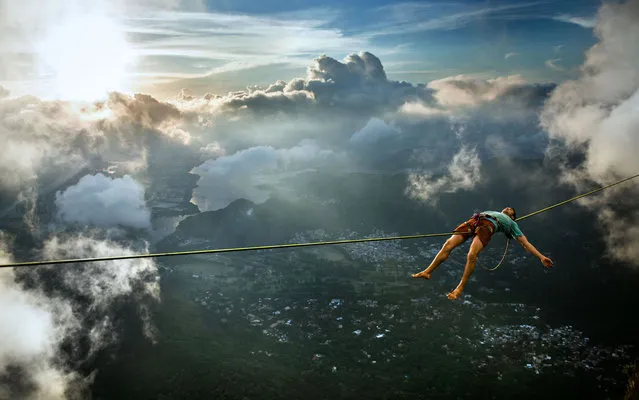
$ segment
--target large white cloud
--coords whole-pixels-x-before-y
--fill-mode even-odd
[[[145,229],[150,227],[150,210],[146,207],[145,196],[145,188],[128,175],[121,178],[112,178],[101,174],[84,176],[78,183],[57,194],[55,202],[58,209],[58,215],[61,220],[68,222],[92,225],[100,227],[114,227],[121,226]]]
[[[598,42],[588,51],[578,79],[561,84],[553,93],[546,105],[542,115],[542,123],[553,138],[562,140],[575,148],[585,149],[585,160],[578,171],[568,168],[565,178],[583,189],[584,177],[602,184],[610,183],[613,178],[636,174],[639,169],[639,159],[637,155],[639,144],[639,48],[635,43],[639,35],[639,0],[631,0],[623,3],[606,3],[599,9],[595,30]],[[598,197],[584,201],[601,210],[597,214],[608,231],[607,239],[611,252],[620,259],[637,264],[639,257],[639,241],[634,228],[639,222],[639,209],[622,200],[631,195],[632,187],[608,190]],[[615,203],[625,206],[616,209]]]
[[[201,211],[217,210],[225,207],[235,200],[242,198],[247,199],[255,203],[262,203],[270,198],[271,194],[277,190],[284,190],[284,180],[301,172],[312,169],[318,165],[328,165],[327,161],[333,160],[337,158],[333,151],[320,148],[314,141],[306,140],[291,148],[278,149],[268,146],[253,147],[230,155],[207,161],[193,169],[192,173],[200,176],[197,187],[194,191],[192,200]]]

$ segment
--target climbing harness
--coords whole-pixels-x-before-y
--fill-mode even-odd
[[[16,262],[12,263],[0,264],[0,268],[20,267],[76,263],[110,261],[128,259],[151,258],[188,255],[209,254],[249,251],[254,251],[278,249],[330,245],[395,240],[401,240],[448,236],[456,234],[463,234],[463,232],[446,232],[442,233],[421,234],[402,236],[355,239],[351,239],[319,242],[297,243],[232,248],[196,250],[174,252],[139,254],[86,258]],[[585,197],[635,178],[639,176],[637,173],[636,175],[623,179],[614,183],[571,198],[547,207],[516,219],[518,221],[531,217],[576,200],[580,198]],[[508,248],[508,243],[505,252],[499,264],[494,268],[488,270],[494,270],[500,266],[504,259]]]
[[[470,226],[469,232],[477,233],[477,229],[482,218],[491,221],[495,221],[499,229],[501,225],[498,219],[493,218],[488,215],[484,213],[474,213],[470,220],[468,221]],[[508,249],[511,237],[510,235],[506,234],[507,238],[507,242],[505,250],[503,255],[499,263],[495,267],[491,268],[487,268],[482,265],[482,269],[483,268],[488,271],[493,271],[500,267],[505,259]],[[492,226],[491,229],[491,233],[494,233]]]

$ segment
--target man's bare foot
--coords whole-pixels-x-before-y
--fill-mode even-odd
[[[426,272],[426,270],[423,271],[415,274],[412,274],[412,277],[415,278],[420,278],[427,279],[427,280],[431,278],[431,274],[430,272]]]
[[[455,300],[459,298],[461,296],[462,292],[461,290],[457,289],[456,289],[447,295],[447,298],[451,300]]]

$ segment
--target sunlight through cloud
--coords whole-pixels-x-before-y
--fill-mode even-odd
[[[90,101],[105,98],[109,91],[126,92],[125,79],[127,68],[134,63],[134,56],[122,30],[115,21],[96,15],[74,15],[53,28],[37,46],[37,52],[41,61],[42,75],[53,79],[54,83],[51,95],[61,99]]]

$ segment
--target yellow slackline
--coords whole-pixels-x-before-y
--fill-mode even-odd
[[[510,241],[510,237],[509,239],[508,237],[505,249],[501,259],[497,265],[495,267],[491,268],[487,268],[482,266],[485,270],[489,271],[493,271],[499,268],[502,264],[505,259],[508,249]]]
[[[389,237],[354,239],[314,242],[270,245],[232,248],[215,249],[195,250],[175,252],[140,254],[100,257],[54,260],[32,261],[0,264],[0,268],[19,267],[90,262],[109,261],[128,259],[151,258],[188,255],[209,254],[249,251],[267,250],[303,247],[357,243],[380,241],[416,239],[424,238],[448,236],[461,233],[450,232],[445,233],[436,233]],[[516,219],[518,221],[525,219],[560,206],[578,199],[595,193],[635,178],[639,176],[638,174],[601,188],[599,188],[553,205]],[[504,260],[506,253],[505,251],[502,260],[496,267],[489,270],[495,270]],[[506,251],[509,248],[507,243]]]
[[[517,218],[516,221],[519,221],[533,216],[547,211],[573,201],[593,194],[604,190],[632,179],[639,177],[639,174],[626,178],[609,185],[596,189],[569,199],[555,204],[521,217]]]

